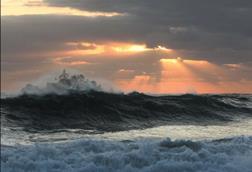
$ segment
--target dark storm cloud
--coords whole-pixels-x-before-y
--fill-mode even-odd
[[[187,59],[204,59],[214,63],[224,64],[229,63],[242,63],[251,66],[252,56],[252,24],[251,20],[252,16],[252,0],[155,0],[80,0],[76,1],[68,0],[43,0],[50,6],[69,7],[92,12],[115,12],[122,13],[122,16],[104,17],[67,16],[59,15],[39,15],[5,16],[1,17],[2,23],[1,30],[2,42],[2,61],[4,65],[3,71],[11,72],[29,68],[33,69],[42,65],[52,66],[53,57],[45,53],[56,51],[69,50],[73,48],[65,42],[92,42],[96,43],[117,42],[122,42],[145,43],[150,47],[155,47],[161,45],[173,49]],[[97,76],[113,79],[115,73],[121,69],[132,70],[135,75],[139,75],[143,73],[154,75],[158,78],[160,71],[158,64],[160,58],[164,58],[164,55],[150,54],[138,55],[124,59],[118,58],[111,58],[104,55],[97,57],[83,57],[83,60],[91,64],[79,67],[80,69],[94,77]],[[252,79],[248,72],[244,71],[244,73],[234,78],[238,80],[238,78]],[[80,47],[85,49],[91,47]]]
[[[251,50],[252,44],[252,24],[251,20],[252,14],[252,0],[246,0],[241,1],[237,0],[209,0],[205,1],[199,0],[119,0],[85,0],[81,1],[61,0],[46,0],[50,5],[59,6],[68,6],[82,10],[93,11],[116,12],[129,14],[129,16],[126,21],[120,21],[122,22],[129,23],[133,29],[133,33],[140,28],[141,31],[149,33],[146,35],[142,35],[141,39],[145,41],[148,45],[153,46],[157,44],[162,44],[175,49],[186,49],[202,51],[204,49],[214,51],[217,49],[230,49],[238,51]],[[211,51],[207,53],[211,55]]]
[[[124,13],[124,16],[109,17],[99,17],[95,18],[74,16],[33,16],[3,17],[4,37],[5,44],[3,48],[6,52],[21,51],[38,51],[54,49],[62,49],[66,48],[63,43],[69,41],[129,41],[145,43],[150,47],[154,47],[158,45],[163,45],[173,49],[179,50],[184,52],[188,51],[193,56],[202,55],[199,57],[215,61],[222,62],[230,59],[234,62],[241,60],[244,61],[250,61],[252,53],[251,51],[252,43],[252,22],[250,22],[252,15],[252,1],[248,0],[239,1],[237,0],[211,0],[206,1],[196,0],[108,0],[84,0],[80,1],[62,0],[46,0],[47,5],[77,8],[81,10],[105,12],[115,12]],[[234,52],[235,56],[232,53],[230,58],[230,52]]]
[[[225,31],[226,32],[238,32],[244,35],[251,35],[251,31],[252,25],[250,21],[252,13],[252,0],[204,0],[206,1],[198,0],[84,0],[80,1],[64,0],[45,0],[49,5],[60,6],[66,6],[76,8],[82,10],[93,11],[114,12],[125,13],[133,16],[141,22],[144,23],[148,22],[162,26],[172,25],[177,26],[191,26],[203,28],[210,31],[215,32]]]
[[[68,42],[74,41],[95,42],[100,42],[118,40],[123,41],[132,40],[137,41],[141,41],[141,37],[145,36],[149,32],[139,29],[131,28],[130,23],[126,23],[120,22],[126,18],[120,17],[111,18],[103,17],[98,17],[94,18],[77,16],[71,16],[41,15],[33,16],[6,16],[2,18],[2,39],[4,43],[3,47],[6,52],[19,51],[35,50],[52,49],[56,49],[60,47],[63,43]],[[66,48],[65,46],[60,48]]]

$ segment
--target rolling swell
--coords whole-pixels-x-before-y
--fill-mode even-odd
[[[28,130],[44,130],[78,128],[89,130],[108,131],[116,131],[134,129],[138,129],[168,124],[179,124],[190,123],[202,125],[207,124],[213,124],[231,121],[238,117],[252,117],[251,95],[195,95],[153,96],[142,94],[136,92],[129,94],[116,94],[93,91],[81,93],[73,93],[66,95],[60,95],[50,94],[41,96],[37,95],[24,95],[12,98],[6,98],[1,100],[2,104],[1,109],[1,115],[6,121],[8,125],[16,125],[21,126]]]

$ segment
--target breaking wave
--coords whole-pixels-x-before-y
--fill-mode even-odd
[[[105,92],[101,85],[94,81],[88,79],[80,74],[70,75],[64,70],[61,75],[55,78],[55,82],[47,82],[46,87],[41,87],[29,84],[21,90],[22,94],[18,96],[14,96],[1,98],[1,117],[3,117],[4,125],[16,126],[20,126],[28,130],[43,130],[66,129],[79,129],[101,131],[116,131],[134,129],[140,129],[170,124],[178,124],[193,123],[202,125],[207,124],[215,124],[218,122],[225,122],[234,120],[241,117],[248,117],[252,116],[252,95],[240,95],[236,94],[230,95],[179,95],[157,96],[146,95],[138,92],[133,92],[128,94]]]
[[[66,70],[63,70],[62,74],[55,78],[55,82],[47,82],[45,87],[35,86],[37,85],[28,84],[23,88],[21,90],[21,94],[34,95],[56,94],[58,95],[69,94],[73,92],[80,92],[94,90],[98,91],[102,91],[103,90],[101,86],[102,85],[97,84],[97,82],[93,80],[90,80],[84,76],[85,75],[79,74],[71,75],[66,72]]]
[[[251,121],[252,113],[252,95],[239,94],[219,95],[179,95],[153,96],[135,92],[129,94],[105,92],[102,86],[93,81],[87,79],[82,75],[69,75],[64,71],[55,82],[47,83],[44,88],[29,84],[22,90],[22,95],[1,96],[1,133],[3,141],[1,145],[1,171],[31,171],[74,172],[79,171],[86,172],[151,172],[182,171],[187,172],[191,171],[200,172],[251,172],[252,151],[251,122],[228,126],[228,122],[244,119]],[[179,135],[184,139],[185,134],[190,135],[189,140],[172,140],[165,137],[172,137]],[[223,138],[223,139],[208,141],[204,140],[192,141],[198,135],[200,139],[209,138]],[[130,130],[134,129],[143,129],[156,126],[152,129],[140,130]],[[225,131],[219,127],[224,125]],[[213,134],[209,137],[213,133],[223,137],[217,137]],[[106,132],[108,131],[123,131],[121,132]],[[239,132],[235,131],[238,125]],[[139,131],[143,135],[137,135]],[[241,133],[247,135],[241,137]],[[203,130],[210,127],[210,130]],[[225,134],[228,129],[229,133]]]
[[[2,146],[1,163],[1,170],[6,172],[13,171],[35,171],[74,172],[78,171],[87,172],[139,172],[164,172],[169,171],[174,172],[181,171],[190,172],[188,171],[201,172],[251,172],[252,166],[252,137],[247,137],[243,136],[234,138],[209,141],[194,141],[180,140],[172,141],[169,139],[144,139],[132,141],[115,141],[105,140],[85,139],[72,141],[61,143],[41,143],[33,145]]]
[[[188,95],[151,96],[135,92],[128,94],[117,94],[93,91],[86,92],[72,93],[65,95],[48,94],[46,95],[23,95],[16,97],[2,99],[1,115],[6,121],[6,125],[16,125],[25,127],[25,129],[46,130],[70,128],[70,129],[79,128],[88,130],[107,131],[116,131],[134,129],[139,129],[163,125],[183,124],[187,123],[192,124],[209,125],[221,122],[226,122],[245,117],[252,117],[252,95]]]

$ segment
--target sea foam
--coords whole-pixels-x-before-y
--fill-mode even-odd
[[[30,145],[18,145],[11,147],[2,145],[1,170],[6,172],[11,171],[18,171],[23,172],[31,171],[76,172],[78,171],[87,172],[169,172],[188,171],[199,172],[251,172],[252,166],[252,137],[246,137],[243,136],[234,138],[210,141],[195,141],[177,140],[173,141],[168,138],[163,140],[157,139],[140,139],[133,141],[128,140],[124,141],[99,140],[95,139],[85,139],[65,142],[63,143],[42,143]]]

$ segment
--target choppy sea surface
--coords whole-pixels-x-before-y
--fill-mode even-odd
[[[252,95],[231,94],[227,95],[180,95],[152,96],[138,93],[124,94],[118,94],[90,91],[90,92],[61,95],[50,94],[46,95],[23,95],[15,97],[1,98],[1,171],[47,171],[60,172],[64,171],[111,172],[139,172],[171,172],[191,171],[202,172],[252,172]]]

